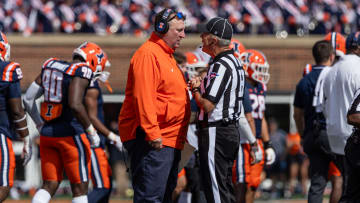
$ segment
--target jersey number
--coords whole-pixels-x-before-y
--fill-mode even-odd
[[[91,79],[92,73],[91,69],[90,69],[86,67],[82,67],[83,78],[84,77],[88,79]]]
[[[249,97],[252,103],[252,107],[253,111],[252,110],[252,115],[254,119],[262,119],[264,115],[263,114],[264,110],[265,112],[265,97],[263,95],[249,94]]]
[[[20,68],[16,68],[16,72],[18,79],[22,79],[23,77],[23,76],[22,72]]]
[[[45,69],[43,72],[42,79],[42,83],[45,91],[44,92],[44,97],[46,101],[53,102],[57,102],[55,103],[61,102],[62,98],[62,89],[63,73],[58,71],[54,70]]]

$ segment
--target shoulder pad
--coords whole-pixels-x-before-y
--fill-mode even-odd
[[[90,69],[87,65],[88,64],[84,63],[80,62],[81,63],[74,63],[70,66],[69,67],[65,72],[67,73],[65,74],[71,75],[75,75],[75,74],[78,68],[79,69],[81,67],[86,67]]]
[[[22,72],[20,68],[20,64],[14,62],[10,62],[3,68],[2,73],[2,81],[10,82],[14,82],[19,80],[23,78],[23,76]]]
[[[48,58],[50,59],[46,60],[42,66],[42,68],[43,70],[46,66],[47,68],[47,66],[51,61],[58,60],[57,58]]]
[[[85,63],[74,63],[66,70],[66,74],[72,76],[80,77],[88,79],[92,79],[92,71],[90,67]]]

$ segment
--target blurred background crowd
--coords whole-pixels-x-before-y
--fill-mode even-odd
[[[118,33],[140,36],[146,35],[152,31],[152,24],[155,14],[165,7],[172,7],[184,13],[187,17],[186,25],[187,33],[196,32],[196,26],[216,16],[220,16],[229,19],[233,26],[235,34],[273,34],[280,38],[285,38],[290,34],[301,36],[312,34],[325,34],[332,31],[348,34],[359,29],[360,25],[360,0],[170,0],[166,1],[162,0],[0,0],[0,29],[7,33],[18,32],[27,36],[33,33],[42,32],[54,32],[73,33],[77,32],[96,33],[100,35]]]

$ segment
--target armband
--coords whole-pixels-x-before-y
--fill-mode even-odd
[[[15,129],[19,131],[24,130],[29,128],[26,126],[21,128],[17,128]]]
[[[23,117],[17,120],[12,121],[15,123],[18,123],[26,119],[26,113]]]

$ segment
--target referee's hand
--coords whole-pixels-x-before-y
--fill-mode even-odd
[[[195,88],[200,87],[201,83],[201,78],[199,77],[195,77],[190,80],[192,81],[189,81],[191,89]]]
[[[163,147],[162,144],[162,138],[161,137],[154,140],[148,142],[151,147],[157,150],[159,150]]]

